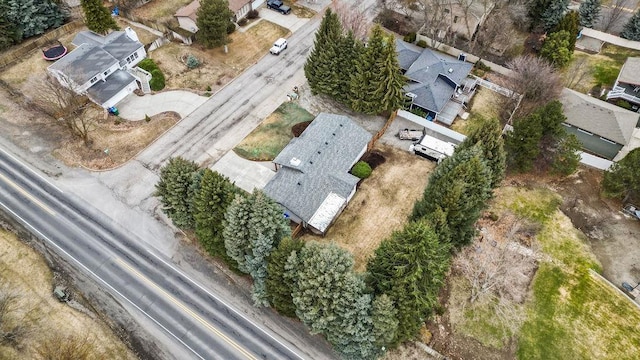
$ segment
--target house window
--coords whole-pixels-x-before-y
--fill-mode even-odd
[[[585,130],[579,129],[580,128],[576,129],[580,132],[581,132],[588,135],[592,135],[594,134]]]
[[[109,70],[108,70],[103,73],[105,77],[108,76],[109,72]]]
[[[91,79],[90,82],[92,84],[96,82],[98,80],[97,77],[95,77]]]
[[[611,144],[616,145],[616,142],[610,140],[602,137],[600,137],[600,139],[606,142]]]

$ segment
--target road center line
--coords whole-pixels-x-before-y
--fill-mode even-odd
[[[15,189],[19,192],[24,196],[50,214],[51,215],[55,217],[56,213],[33,196],[21,187],[6,177],[4,175],[0,174],[0,179],[1,179],[6,183]]]

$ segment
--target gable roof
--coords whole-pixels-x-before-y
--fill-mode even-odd
[[[187,17],[193,20],[194,21],[196,21],[197,17],[197,12],[200,6],[199,0],[194,0],[189,4],[179,9],[174,15],[176,17]]]
[[[640,57],[628,57],[619,73],[618,82],[622,82],[635,85],[640,85]]]
[[[343,207],[360,179],[348,173],[351,167],[358,159],[372,135],[345,116],[325,113],[320,113],[299,137],[292,140],[272,162],[282,166],[275,175],[264,188],[265,193],[304,221],[320,231],[324,232],[335,216]]]
[[[566,123],[598,135],[602,137],[620,144],[625,145],[630,141],[631,137],[639,118],[639,114],[587,95],[566,88],[562,91],[560,100],[563,105],[563,112],[567,118]]]
[[[405,88],[405,92],[415,93],[414,104],[424,108],[438,113],[442,110],[454,93],[457,86],[461,85],[463,80],[470,74],[473,64],[458,60],[453,57],[436,52],[429,49],[424,49],[397,39],[396,46],[400,68],[406,71],[404,75],[411,81]]]

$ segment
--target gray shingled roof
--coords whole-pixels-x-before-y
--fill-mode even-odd
[[[294,138],[280,153],[273,162],[282,166],[264,189],[266,194],[301,218],[304,222],[308,222],[330,193],[334,193],[346,199],[354,188],[359,179],[348,172],[367,143],[373,136],[346,116],[324,113],[320,113],[299,138]]]
[[[618,81],[634,85],[640,85],[640,57],[629,57],[625,62],[620,72],[619,76]]]
[[[598,135],[609,140],[614,141],[619,144],[626,145],[631,138],[639,117],[639,114],[581,93],[566,88],[562,91],[560,100],[563,105],[563,112],[567,118],[566,123]]]
[[[120,62],[107,52],[99,47],[91,44],[83,44],[78,47],[51,65],[49,68],[60,71],[80,85],[85,83],[98,74],[114,65]]]
[[[87,90],[87,93],[89,97],[99,104],[103,104],[130,84],[135,81],[135,78],[127,72],[122,70],[117,70],[108,77],[107,81],[99,81]]]
[[[405,75],[411,81],[404,90],[417,95],[413,103],[427,109],[439,113],[444,107],[454,93],[456,86],[461,84],[463,80],[467,77],[473,66],[471,63],[460,61],[450,56],[438,53],[429,49],[423,49],[400,40],[396,40],[396,47],[398,54],[398,59],[401,69],[406,70]]]

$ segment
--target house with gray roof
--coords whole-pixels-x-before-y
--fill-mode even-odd
[[[624,100],[631,104],[634,111],[640,111],[640,57],[629,57],[622,66],[613,88],[607,95],[606,100]]]
[[[399,65],[409,82],[404,89],[411,102],[411,107],[418,107],[427,113],[426,118],[431,121],[438,121],[450,126],[455,119],[463,110],[473,94],[476,83],[475,79],[468,78],[473,65],[472,64],[432,50],[416,46],[400,40],[396,40]]]
[[[560,100],[562,104],[564,114],[567,119],[564,124],[567,132],[576,136],[582,144],[583,149],[587,152],[612,161],[623,147],[629,144],[639,120],[640,114],[627,110],[612,104],[567,88],[562,91]]]
[[[115,31],[105,36],[100,35],[90,31],[82,31],[77,34],[72,43],[76,48],[48,67],[49,73],[56,77],[60,84],[82,95],[86,95],[95,103],[106,109],[113,106],[137,89],[139,82],[145,92],[150,91],[148,82],[150,78],[149,73],[135,66],[146,57],[146,52],[135,31],[128,27],[123,31]]]
[[[264,188],[264,192],[283,207],[285,216],[318,234],[325,234],[331,224],[346,206],[355,193],[359,178],[349,173],[350,169],[364,154],[372,135],[346,116],[324,113],[317,116],[300,136],[291,140],[288,144],[273,161],[276,166],[277,172]]]

